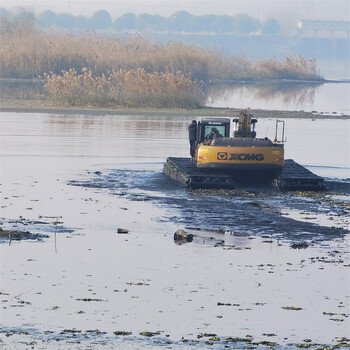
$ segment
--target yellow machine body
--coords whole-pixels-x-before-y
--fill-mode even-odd
[[[250,147],[210,145],[200,144],[197,149],[197,154],[196,158],[198,167],[205,168],[219,168],[233,171],[236,170],[262,170],[281,171],[284,164],[284,150],[282,145],[274,144],[270,146],[261,147],[251,146]]]
[[[198,168],[219,169],[228,172],[245,175],[249,173],[262,174],[274,175],[282,170],[284,165],[284,146],[283,141],[277,142],[277,123],[276,126],[276,136],[274,141],[267,138],[256,138],[255,125],[257,121],[251,114],[241,112],[238,118],[232,120],[235,124],[234,137],[230,137],[230,120],[222,118],[220,119],[203,119],[198,125],[198,140],[195,159]]]

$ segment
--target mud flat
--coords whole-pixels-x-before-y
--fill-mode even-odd
[[[3,306],[0,339],[6,349],[16,349],[28,344],[35,349],[60,349],[68,346],[72,349],[93,346],[98,349],[137,349],[141,347],[182,349],[205,348],[264,349],[269,346],[276,349],[317,348],[348,346],[349,308],[348,271],[349,267],[348,202],[333,198],[334,194],[291,193],[283,196],[262,191],[186,191],[173,185],[158,171],[117,170],[99,171],[91,164],[74,164],[74,171],[81,171],[80,180],[71,178],[72,170],[61,172],[68,165],[65,160],[46,160],[47,170],[40,169],[38,160],[30,160],[34,170],[2,183],[1,190],[6,199],[3,204],[2,216],[13,218],[19,212],[24,219],[16,220],[1,219],[3,229],[27,230],[47,233],[46,239],[5,243],[0,246],[2,259],[0,298]],[[174,241],[173,234],[180,227],[193,235],[193,241],[182,245]],[[118,234],[118,227],[126,227],[129,234]],[[5,160],[9,172],[15,165]],[[55,226],[70,228],[55,232]]]
[[[237,114],[243,109],[231,108],[225,108],[205,107],[197,109],[163,109],[141,108],[118,108],[112,109],[108,108],[78,107],[59,107],[48,104],[45,100],[5,99],[1,98],[0,101],[0,112],[44,113],[59,114],[76,114],[99,115],[127,115],[131,116],[150,115],[175,116],[191,116],[195,117],[206,116],[232,116],[232,114]],[[323,119],[350,119],[350,115],[339,115],[332,113],[320,113],[316,111],[312,112],[298,111],[288,111],[253,109],[248,109],[257,118],[290,118]]]
[[[349,194],[338,192],[301,192],[279,193],[262,189],[216,190],[186,190],[169,181],[161,172],[169,149],[180,151],[183,140],[172,136],[186,124],[188,120],[165,124],[156,120],[156,125],[167,125],[151,141],[141,133],[148,128],[153,132],[155,124],[143,117],[131,124],[128,119],[103,117],[35,115],[13,113],[2,119],[0,156],[2,169],[0,179],[1,203],[0,227],[5,232],[27,232],[44,236],[18,240],[0,239],[1,270],[0,298],[1,302],[0,348],[9,349],[165,349],[288,349],[305,348],[316,349],[349,347],[348,331],[350,326],[349,255]],[[180,229],[193,235],[193,240],[184,244],[174,241],[174,233]],[[118,138],[120,129],[127,135],[122,139]]]

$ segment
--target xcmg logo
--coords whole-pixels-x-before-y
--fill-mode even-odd
[[[260,161],[264,160],[264,155],[262,154],[244,154],[246,153],[235,154],[231,153],[229,154],[225,152],[218,152],[217,155],[217,160],[229,160],[248,161]]]

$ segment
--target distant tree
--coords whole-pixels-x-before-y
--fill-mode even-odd
[[[161,31],[166,29],[164,17],[157,15],[141,14],[137,17],[136,22],[136,29],[140,31]]]
[[[249,16],[245,14],[238,14],[234,16],[233,27],[233,31],[238,34],[248,34],[256,32],[260,27],[260,24],[258,20]]]
[[[15,30],[15,26],[11,21],[11,13],[4,9],[5,8],[0,8],[0,33],[1,35],[13,32]]]
[[[36,19],[35,14],[31,11],[28,10],[24,8],[18,8],[12,16],[11,20],[14,22],[20,23],[24,24],[28,26],[34,26]]]
[[[211,28],[213,32],[218,33],[225,33],[232,32],[233,26],[233,21],[234,23],[233,17],[226,15],[223,15],[214,17],[211,23]]]
[[[200,16],[202,17],[201,20],[202,31],[211,32],[215,32],[218,28],[217,23],[218,25],[218,16],[216,15],[203,15],[205,16]]]
[[[82,16],[75,16],[74,20],[75,24],[75,28],[87,28],[87,23],[88,19],[86,17]]]
[[[67,29],[71,29],[76,27],[75,24],[75,16],[72,15],[67,13],[62,13],[57,15],[56,14],[55,24],[59,27]]]
[[[11,13],[4,8],[0,8],[0,19],[1,17],[7,19],[8,21],[11,17]]]
[[[44,28],[50,27],[56,24],[56,15],[53,11],[47,10],[49,11],[45,11],[40,14],[37,19],[37,24],[38,22],[39,27]]]
[[[181,32],[182,31],[190,32],[191,30],[191,24],[194,16],[186,11],[179,11],[175,13],[168,19],[168,26],[169,30]]]
[[[105,10],[99,10],[94,13],[91,17],[87,19],[87,26],[91,29],[106,29],[110,27],[112,23],[112,19],[110,13]]]
[[[262,33],[264,34],[271,35],[276,34],[280,31],[281,27],[277,19],[274,18],[270,18],[266,20],[262,26]]]
[[[114,29],[117,31],[131,31],[136,30],[136,24],[137,18],[134,14],[130,13],[127,13],[123,15],[115,20],[112,25],[113,29]]]
[[[191,22],[189,24],[191,30],[190,31],[195,33],[204,32],[209,32],[210,30],[211,24],[209,20],[208,16],[192,16]]]

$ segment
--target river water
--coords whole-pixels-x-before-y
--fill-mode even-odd
[[[293,110],[335,115],[350,115],[350,83],[327,83],[323,84],[289,83],[283,83],[252,84],[234,84],[227,86],[214,86],[209,89],[206,105],[213,107],[245,108],[275,110]]]
[[[2,301],[0,339],[6,349],[22,349],[32,346],[36,349],[110,349],[169,348],[173,349],[214,348],[246,348],[246,343],[255,342],[254,348],[265,348],[262,342],[277,342],[279,348],[295,349],[296,344],[309,339],[318,344],[335,344],[349,333],[349,248],[347,195],[336,200],[330,195],[322,199],[285,195],[235,194],[191,192],[174,185],[160,173],[167,156],[188,156],[187,126],[192,117],[30,114],[26,113],[2,113],[0,117],[1,215],[1,229],[27,230],[44,236],[39,240],[3,240],[0,244],[0,297]],[[287,155],[321,175],[342,180],[349,177],[349,119],[303,120],[287,119]],[[179,227],[197,235],[192,243],[178,245],[173,242],[173,234]],[[262,118],[257,125],[258,135],[273,137],[275,120]],[[160,332],[157,336],[149,338],[139,334],[143,331]],[[308,249],[292,249],[291,244],[305,243]],[[133,332],[130,336],[116,336],[115,331]],[[129,229],[129,235],[117,234],[117,228]],[[229,342],[228,338],[241,337],[247,340]],[[220,340],[207,336],[201,333],[215,333]]]

